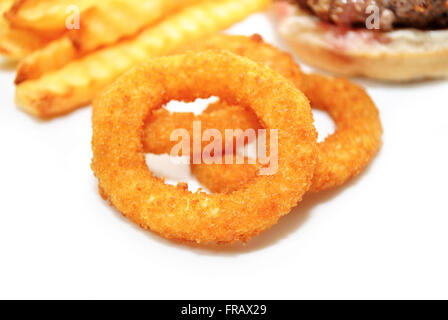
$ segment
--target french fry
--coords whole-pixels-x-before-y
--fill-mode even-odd
[[[46,44],[48,40],[42,38],[25,30],[17,30],[10,27],[8,21],[4,18],[4,14],[11,8],[14,2],[13,0],[0,1],[0,53],[6,57],[13,60],[17,60],[22,58],[30,53]]]
[[[4,1],[0,1],[0,27],[2,27],[2,28],[8,24],[7,20],[4,18],[4,14],[11,8],[14,3],[14,0],[2,0]]]
[[[18,67],[15,83],[19,84],[25,81],[35,79],[50,71],[57,70],[71,61],[99,48],[114,44],[121,39],[134,35],[148,25],[152,25],[175,11],[203,0],[108,0],[97,4],[83,12],[80,18],[80,29],[71,30],[66,36],[35,52],[21,61]]]
[[[113,44],[125,37],[134,35],[148,25],[154,24],[174,12],[191,5],[198,3],[203,0],[111,0],[102,2],[83,13],[81,19],[81,29],[70,31],[70,36],[78,49],[83,52],[92,51],[102,46]]]
[[[56,1],[52,0],[16,0],[10,10],[4,14],[6,18],[14,28],[20,28],[43,32],[49,32],[54,33],[66,31],[66,23],[72,12],[68,9],[75,7],[80,13],[92,6],[97,1],[93,0],[60,0]],[[77,14],[79,12],[73,12],[73,14]]]
[[[264,9],[272,1],[268,0],[216,0],[189,7],[165,20],[156,26],[145,29],[140,35],[133,39],[125,41],[115,46],[103,49],[73,62],[58,70],[44,75],[40,79],[23,82],[16,88],[16,102],[19,107],[33,115],[43,118],[50,118],[68,113],[91,102],[97,94],[124,72],[136,64],[149,58],[166,54],[178,47],[207,35],[226,28],[243,19],[252,13]]]
[[[7,28],[0,35],[0,54],[12,60],[20,60],[34,51],[46,45],[50,41],[35,34],[25,30],[20,30]]]
[[[55,40],[39,50],[33,52],[24,58],[19,62],[16,76],[15,83],[19,84],[25,81],[39,78],[42,75],[47,72],[58,69],[62,67],[79,56],[79,53],[73,45],[72,41],[67,37],[62,37],[62,38]]]

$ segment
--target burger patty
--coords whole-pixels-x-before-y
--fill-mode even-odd
[[[380,29],[384,31],[388,31],[394,28],[409,27],[423,29],[435,29],[446,28],[448,25],[448,0],[295,0],[301,7],[310,11],[324,21],[331,22],[340,25],[346,26],[365,27],[368,17],[372,15],[372,11],[368,11],[369,6],[376,6],[379,10]]]

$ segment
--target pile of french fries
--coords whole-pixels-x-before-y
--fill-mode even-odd
[[[233,24],[246,18],[249,14],[265,9],[271,1],[267,0],[61,0],[0,0],[0,54],[7,58],[18,62],[16,80],[16,102],[19,107],[33,115],[42,118],[50,118],[65,114],[90,103],[99,93],[119,76],[133,66],[149,58],[167,54],[190,42],[229,27]]]

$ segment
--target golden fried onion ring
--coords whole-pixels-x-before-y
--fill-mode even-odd
[[[209,128],[218,129],[224,137],[224,130],[236,128],[244,130],[254,128],[261,128],[261,124],[251,110],[237,106],[232,106],[227,109],[221,107],[228,104],[224,101],[219,101],[208,107],[210,111],[215,107],[218,112],[208,112],[201,115],[196,116],[192,113],[170,113],[165,110],[158,110],[148,117],[145,128],[144,139],[143,137],[145,152],[157,154],[169,153],[176,142],[170,141],[170,136],[173,131],[180,128],[188,130],[192,138],[193,134],[192,125],[193,121],[201,121],[203,131]],[[264,42],[260,35],[254,35],[250,37],[242,36],[232,36],[221,34],[217,34],[200,40],[180,49],[177,53],[184,53],[187,51],[222,50],[226,50],[238,55],[246,57],[260,64],[268,66],[290,80],[298,88],[302,88],[303,73],[290,54],[283,52]]]
[[[303,90],[310,100],[313,107],[327,112],[335,122],[336,128],[335,132],[318,145],[319,153],[312,185],[309,191],[316,192],[326,190],[341,185],[351,178],[359,174],[370,162],[381,147],[382,128],[377,109],[372,101],[362,88],[344,79],[333,79],[318,75],[306,75]],[[238,189],[257,175],[260,165],[251,165],[246,158],[243,164],[192,164],[192,171],[200,183],[213,192],[221,192],[228,193]],[[204,114],[218,112],[217,107],[206,109]]]
[[[197,116],[193,113],[186,112],[186,113],[179,112],[171,113],[165,109],[156,110],[151,114],[146,122],[147,124],[144,129],[143,143],[145,152],[156,154],[169,154],[173,148],[178,142],[170,139],[171,133],[178,129],[184,129],[188,131],[191,139],[190,145],[193,145],[193,121],[201,121],[202,135],[206,129],[213,128],[220,132],[222,137],[225,137],[225,129],[236,128],[244,130],[256,128],[261,128],[258,118],[251,110],[236,106],[230,106],[224,101],[220,101],[210,105],[209,108],[220,108],[215,112],[208,112]],[[223,151],[225,151],[224,139],[213,142],[219,145],[223,146]],[[202,146],[201,150],[211,142],[202,141]],[[236,149],[236,141],[238,137],[234,137],[234,150]],[[251,141],[246,139],[245,142],[250,143]]]
[[[312,113],[307,98],[289,82],[270,69],[258,65],[248,59],[224,52],[205,52],[153,59],[135,68],[120,78],[94,103],[93,112],[92,167],[104,196],[125,216],[144,228],[149,229],[167,238],[203,242],[224,242],[245,241],[276,223],[280,217],[286,214],[301,200],[303,195],[310,187],[315,165],[317,145]],[[185,189],[185,185],[171,186],[153,176],[147,166],[142,141],[144,120],[152,110],[159,108],[173,99],[188,101],[217,95],[232,104],[252,109],[267,129],[278,129],[278,170],[274,175],[258,177],[231,195],[219,194],[191,193]]]
[[[290,55],[264,42],[260,35],[249,37],[218,34],[194,43],[182,50],[200,51],[210,49],[227,50],[239,55],[247,57],[256,62],[268,66],[289,80],[308,97],[313,107],[328,112],[337,126],[335,133],[319,144],[319,153],[311,191],[315,192],[329,189],[340,185],[361,172],[370,162],[382,146],[382,127],[377,108],[366,92],[358,86],[344,79],[334,79],[312,74],[304,74]],[[236,106],[224,108],[219,103],[211,106],[200,116],[165,113],[158,117],[148,119],[145,136],[145,151],[153,153],[168,153],[172,146],[169,140],[169,134],[175,128],[186,128],[191,131],[192,120],[201,120],[203,129],[216,128],[223,132],[224,128],[258,129],[262,126],[254,117],[252,113],[244,108]],[[203,163],[192,167],[193,172],[201,183],[213,192],[230,192],[240,187],[255,176],[258,169],[255,165],[223,165]],[[179,121],[182,116],[184,121]]]

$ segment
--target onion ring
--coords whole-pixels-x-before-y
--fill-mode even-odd
[[[200,121],[202,128],[202,134],[206,129],[211,128],[218,130],[223,138],[225,135],[225,130],[231,128],[238,128],[244,130],[261,127],[258,118],[251,110],[236,106],[230,106],[222,100],[210,105],[209,108],[220,108],[214,112],[208,112],[197,116],[192,113],[180,113],[182,112],[171,113],[165,109],[156,110],[151,114],[146,122],[143,139],[144,149],[146,153],[161,154],[170,153],[172,149],[178,142],[170,139],[171,133],[178,129],[186,129],[191,137],[190,145],[193,145],[193,121]],[[225,145],[223,140],[217,140],[212,142],[222,146],[225,151]],[[237,135],[233,139],[234,150],[236,147]],[[202,141],[202,150],[209,142]],[[244,143],[249,143],[252,141],[248,139]]]
[[[379,150],[382,144],[382,127],[378,110],[373,102],[364,89],[344,79],[334,79],[316,75],[303,73],[290,55],[264,42],[260,35],[254,35],[250,37],[218,34],[194,43],[181,51],[198,51],[210,49],[227,50],[239,55],[245,56],[258,63],[268,66],[282,75],[289,80],[308,97],[313,107],[328,112],[333,119],[337,127],[336,132],[319,145],[319,154],[312,186],[310,191],[316,192],[329,189],[341,185],[351,178],[359,174],[370,162]],[[225,165],[200,163],[192,166],[192,170],[200,182],[212,192],[231,192],[241,186],[243,181],[248,181],[255,176],[256,169],[248,165]],[[205,120],[203,128],[230,128],[247,127],[253,125],[254,130],[260,128],[260,124],[253,120],[253,115],[247,113],[245,108],[234,106],[230,108],[224,108],[219,103],[206,109],[203,115],[197,117],[191,116],[182,123],[176,121],[176,127],[190,128],[193,120]],[[171,146],[163,131],[170,133],[173,127],[167,124],[172,123],[168,115],[164,119],[165,126],[157,126],[157,136],[145,136],[146,152],[153,152],[151,144],[157,144],[163,146]],[[210,126],[206,119],[219,111],[219,116],[215,117],[223,125]],[[153,124],[150,118],[147,123],[148,132],[152,130]],[[170,151],[159,147],[156,151]],[[181,117],[175,113],[172,118]]]
[[[300,200],[311,184],[317,153],[317,134],[313,125],[313,117],[307,98],[289,82],[270,69],[261,66],[245,58],[226,52],[207,51],[151,60],[123,75],[94,102],[92,121],[93,125],[92,147],[93,151],[92,168],[98,180],[103,195],[125,216],[144,228],[149,229],[169,239],[224,243],[238,241],[245,241],[276,223],[280,217],[288,213]],[[173,99],[192,101],[197,98],[207,98],[211,96],[218,96],[233,104],[251,108],[266,128],[278,130],[278,170],[274,175],[258,177],[230,195],[220,194],[191,193],[182,185],[176,187],[167,185],[152,175],[146,164],[142,140],[144,120],[152,110],[159,108]]]
[[[311,102],[313,108],[325,111],[331,116],[337,127],[335,133],[329,136],[325,141],[318,144],[319,152],[312,185],[309,191],[314,192],[326,190],[341,185],[351,178],[359,174],[370,162],[381,147],[382,128],[377,109],[372,101],[362,88],[344,79],[333,79],[317,75],[306,75],[303,90]],[[246,159],[243,164],[192,164],[192,171],[200,183],[215,193],[229,193],[239,189],[242,185],[255,177],[261,165],[253,165]],[[205,112],[218,112],[218,108],[214,108]]]
[[[158,110],[148,117],[145,128],[144,139],[145,152],[157,154],[169,153],[176,142],[170,141],[170,136],[173,131],[180,128],[186,129],[192,138],[192,121],[200,121],[203,129],[211,128],[219,130],[224,137],[224,129],[238,128],[244,130],[261,128],[258,119],[250,109],[233,106],[228,109],[222,107],[229,104],[221,100],[207,108],[208,113],[197,116],[191,113],[175,113],[171,114],[165,110]],[[250,37],[242,36],[232,36],[221,34],[217,34],[193,43],[182,48],[174,53],[184,53],[188,51],[202,51],[210,49],[226,50],[238,55],[246,57],[256,62],[269,67],[293,82],[296,87],[303,87],[303,73],[290,54],[283,52],[264,42],[261,36],[256,34]],[[217,113],[212,112],[214,108],[219,109]],[[221,141],[216,142],[222,145]],[[246,143],[251,142],[246,139]]]

